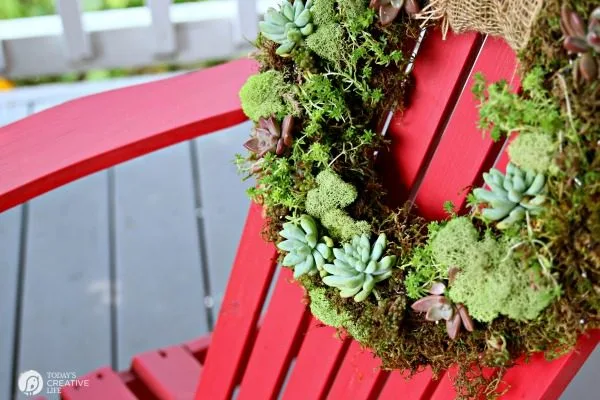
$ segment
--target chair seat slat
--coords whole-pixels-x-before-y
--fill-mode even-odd
[[[80,380],[87,380],[89,385],[80,387],[72,386],[64,387],[61,391],[61,400],[104,400],[108,399],[131,400],[136,400],[136,398],[123,382],[117,373],[108,367],[104,367],[78,378]]]

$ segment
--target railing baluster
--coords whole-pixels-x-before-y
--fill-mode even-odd
[[[5,54],[4,45],[3,41],[0,38],[0,72],[2,72],[6,70],[7,68],[7,63]]]
[[[257,0],[237,0],[237,20],[235,25],[234,38],[237,44],[244,44],[248,41],[254,41],[258,34],[258,23]]]
[[[171,55],[176,52],[177,45],[176,44],[175,30],[170,17],[169,9],[171,4],[171,0],[146,0],[146,3],[150,10],[152,21],[152,28],[155,41],[156,51],[155,53],[157,57],[162,57]]]
[[[88,35],[83,28],[81,8],[78,0],[56,0],[56,7],[61,19],[63,30],[63,36],[70,59],[74,62],[80,61],[91,57],[92,53],[91,46]]]

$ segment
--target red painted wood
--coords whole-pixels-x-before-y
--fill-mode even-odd
[[[80,378],[89,380],[89,385],[82,387],[66,387],[62,389],[61,394],[62,400],[104,400],[108,399],[129,400],[136,400],[136,398],[122,381],[118,375],[108,367],[103,367]]]
[[[389,373],[380,369],[381,361],[377,358],[367,349],[362,349],[358,342],[353,341],[350,346],[339,371],[328,394],[327,399],[336,400],[348,399],[359,400],[376,399]]]
[[[249,60],[240,60],[216,67],[167,79],[85,97],[39,113],[0,129],[0,212],[59,186],[89,174],[164,147],[236,124],[245,120],[239,104],[238,91],[250,74],[257,70],[256,64]]]
[[[487,37],[467,81],[468,83],[461,95],[419,188],[415,201],[421,215],[431,220],[445,218],[447,215],[443,208],[444,201],[452,201],[460,210],[469,191],[468,187],[482,183],[482,173],[487,171],[493,164],[502,146],[501,142],[495,143],[477,128],[477,122],[479,118],[478,103],[471,91],[474,83],[474,74],[482,72],[488,81],[493,82],[503,79],[514,81],[517,63],[515,53],[503,40]],[[518,90],[513,84],[513,90]]]
[[[208,350],[211,342],[211,335],[209,334],[204,336],[203,336],[185,343],[182,346],[185,350],[189,352],[202,364],[203,364]]]
[[[293,281],[291,269],[283,268],[280,273],[269,305],[262,323],[241,383],[238,395],[238,400],[267,399],[273,399],[277,397],[293,356],[297,353],[303,338],[309,319],[306,303],[302,301],[304,290],[299,284]]]
[[[255,332],[259,316],[275,267],[277,253],[273,244],[266,243],[260,236],[263,225],[260,206],[253,204],[250,209],[225,296],[213,335],[196,395],[196,400],[230,398],[237,378],[237,374],[242,368],[251,348],[251,341]]]
[[[295,365],[284,391],[283,400],[323,399],[330,387],[350,343],[350,339],[342,340],[336,329],[325,325],[313,318],[297,357]]]
[[[202,368],[199,362],[188,352],[179,346],[174,346],[167,348],[148,352],[138,355],[133,358],[131,370],[149,389],[159,400],[169,400],[190,399],[194,397],[195,390]]]
[[[462,85],[462,78],[469,69],[481,43],[478,35],[474,34],[457,35],[449,34],[447,40],[443,41],[438,30],[427,34],[415,62],[413,74],[415,85],[411,95],[409,107],[402,113],[396,113],[388,132],[388,137],[391,141],[390,152],[382,155],[382,179],[389,193],[391,204],[399,204],[407,198],[410,191],[417,179],[421,168],[436,142],[436,138],[455,102]]]
[[[545,360],[541,354],[535,355],[528,364],[522,363],[510,369],[504,376],[504,381],[509,385],[509,390],[502,400],[530,399],[534,400],[538,399],[545,400],[558,399],[588,357],[593,351],[600,340],[600,330],[595,330],[579,339],[576,350],[565,356],[550,362]]]
[[[396,371],[391,372],[378,399],[381,400],[395,400],[399,399],[406,400],[429,400],[440,380],[434,380],[431,369],[428,367],[407,380],[406,375]]]

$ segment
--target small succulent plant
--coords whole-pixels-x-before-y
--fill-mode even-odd
[[[600,66],[594,55],[594,52],[600,52],[600,7],[595,8],[590,15],[587,29],[581,16],[569,8],[566,5],[561,8],[561,18],[560,22],[561,28],[565,37],[563,45],[569,52],[581,55],[575,61],[573,69],[575,80],[579,80],[579,76],[583,77],[586,81],[590,82],[598,79]]]
[[[333,245],[333,241],[326,236],[320,237],[316,221],[307,214],[300,216],[299,225],[290,222],[283,224],[283,230],[279,233],[285,239],[276,246],[281,250],[288,252],[282,263],[283,266],[294,267],[294,279],[306,274],[314,274],[321,271],[324,276],[323,267],[326,262],[330,261],[333,257],[332,249]]]
[[[420,7],[417,0],[371,0],[369,7],[378,12],[380,21],[383,26],[388,25],[394,21],[403,7],[409,16],[412,16],[420,12]]]
[[[305,5],[302,0],[295,0],[293,5],[286,1],[280,7],[280,11],[270,7],[266,12],[265,19],[259,23],[261,33],[267,38],[279,44],[276,53],[283,56],[288,55],[297,45],[301,43],[304,37],[310,35],[314,29],[312,22],[312,15],[310,9],[312,5],[312,0],[308,0]]]
[[[281,156],[292,144],[293,140],[292,133],[294,122],[292,115],[289,115],[284,118],[281,127],[274,117],[264,118],[260,118],[258,125],[252,131],[252,137],[243,145],[250,151],[256,154],[258,158],[262,158],[266,153],[271,152]]]
[[[474,323],[470,316],[466,307],[462,304],[453,304],[444,294],[447,286],[441,282],[434,282],[431,286],[429,290],[430,295],[422,298],[412,304],[411,308],[417,312],[426,313],[425,319],[429,321],[438,322],[442,320],[446,320],[446,328],[448,335],[451,339],[455,339],[458,335],[462,326],[471,333],[474,329]],[[458,268],[451,268],[450,273],[450,282],[455,278]]]
[[[332,263],[325,264],[323,268],[329,275],[323,277],[323,282],[330,287],[335,287],[341,290],[340,295],[345,298],[354,296],[355,302],[360,302],[366,299],[372,291],[375,284],[390,277],[392,273],[392,269],[396,263],[396,256],[386,256],[382,258],[387,244],[386,236],[382,233],[372,246],[367,234],[353,236],[351,243],[344,243],[342,248],[333,248],[334,259]]]
[[[494,168],[483,174],[484,180],[490,187],[491,191],[479,187],[472,192],[478,202],[489,204],[488,208],[483,209],[482,215],[486,220],[499,221],[497,225],[498,229],[505,229],[516,223],[523,221],[527,212],[531,215],[539,214],[543,209],[542,205],[546,199],[544,192],[546,180],[544,174],[534,172],[530,170],[522,170],[512,163],[509,163],[506,169],[506,176]]]

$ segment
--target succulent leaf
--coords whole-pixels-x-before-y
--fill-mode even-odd
[[[295,0],[293,5],[287,1],[281,5],[279,11],[272,8],[268,9],[264,20],[259,25],[262,35],[280,45],[275,52],[282,56],[288,56],[294,48],[302,42],[303,38],[313,33],[312,16],[310,9],[312,5],[311,0],[305,3],[301,0]]]
[[[323,281],[326,285],[340,289],[340,297],[354,297],[355,302],[361,302],[368,298],[377,283],[389,278],[392,274],[392,269],[396,263],[396,256],[386,256],[381,258],[385,249],[386,239],[385,234],[381,234],[372,246],[367,234],[354,236],[350,242],[343,243],[341,248],[333,248],[333,254],[335,258],[332,263],[324,264],[323,269],[331,275],[323,277]]]
[[[303,214],[300,218],[300,224],[288,223],[283,224],[283,228],[279,234],[285,239],[276,245],[280,250],[288,252],[282,262],[282,266],[294,267],[294,279],[306,274],[313,274],[323,270],[324,265],[331,260],[333,255],[329,246],[320,240],[316,221],[311,217]]]
[[[505,229],[524,220],[528,210],[532,214],[539,213],[545,200],[544,192],[546,180],[544,174],[521,169],[512,163],[508,163],[506,170],[506,175],[502,175],[499,171],[492,169],[489,174],[484,174],[484,179],[492,190],[488,190],[481,188],[474,189],[473,194],[479,203],[487,203],[488,207],[482,211],[483,218],[493,221],[499,221],[497,225],[498,229]]]

